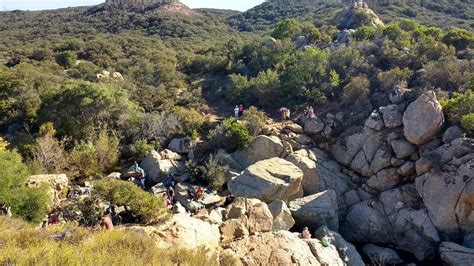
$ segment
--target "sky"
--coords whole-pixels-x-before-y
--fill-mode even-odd
[[[0,10],[13,10],[17,9],[26,10],[34,10],[51,9],[68,7],[94,5],[104,2],[106,0],[0,0]],[[229,9],[244,11],[249,9],[263,2],[263,0],[189,0],[181,0],[181,2],[192,8],[206,8]]]

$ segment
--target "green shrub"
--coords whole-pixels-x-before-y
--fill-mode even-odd
[[[244,113],[242,119],[245,123],[248,128],[250,134],[255,137],[256,136],[260,134],[263,129],[268,118],[264,112],[260,111],[255,107],[251,105]]]
[[[38,189],[28,188],[25,184],[29,175],[28,169],[26,165],[22,163],[21,157],[18,153],[0,149],[0,203],[3,203],[11,207],[13,215],[34,223],[40,223],[46,215],[48,206],[50,203],[50,199],[47,194],[44,187]]]
[[[159,151],[162,150],[160,143],[156,141],[151,141],[149,144],[145,139],[141,139],[129,145],[129,149],[130,155],[134,160],[139,161],[140,161],[145,158],[148,153],[153,150]]]
[[[181,123],[180,128],[180,134],[185,136],[189,136],[194,139],[199,137],[206,120],[204,116],[200,114],[197,110],[193,109],[188,109],[180,107],[175,107],[173,110],[173,114],[175,114]]]
[[[234,118],[228,118],[220,125],[215,129],[209,133],[210,145],[214,150],[221,148],[225,149],[228,151],[233,151],[244,148],[251,142],[252,138],[247,127],[240,122]]]
[[[63,52],[62,52],[56,55],[56,61],[57,63],[65,68],[70,68],[74,66],[77,59],[77,56],[75,52],[67,51]]]
[[[108,202],[113,205],[122,206],[128,206],[132,215],[134,215],[138,221],[145,223],[154,223],[166,218],[168,213],[164,199],[153,196],[132,183],[114,179],[105,179],[95,183],[92,193],[98,196],[102,200]]]
[[[344,88],[342,94],[342,100],[344,104],[352,106],[357,106],[361,105],[365,106],[368,104],[370,104],[368,100],[370,83],[368,79],[364,76],[358,76],[353,78],[352,78],[350,82]]]
[[[98,159],[98,155],[94,145],[91,141],[82,141],[77,143],[73,149],[70,153],[68,159],[70,171],[70,176],[77,178],[88,178],[96,176],[101,173],[102,168],[100,164]]]
[[[410,76],[411,72],[408,68],[401,69],[397,67],[390,70],[384,72],[380,72],[377,76],[380,84],[380,89],[384,91],[389,91],[393,89],[395,85],[406,85],[407,81]]]
[[[217,160],[215,156],[211,154],[207,160],[204,165],[197,165],[192,163],[188,163],[187,166],[192,176],[195,180],[201,180],[203,181],[212,188],[217,190],[221,190],[224,185],[229,181],[230,177],[228,170],[229,170],[229,166],[223,165]]]
[[[460,121],[462,129],[465,131],[469,138],[470,137],[474,137],[474,113],[472,113],[462,116],[461,121]]]
[[[469,90],[465,94],[455,93],[453,97],[447,100],[443,100],[440,102],[443,108],[443,110],[448,120],[452,124],[457,124],[461,123],[462,116],[468,115],[474,113],[474,92]],[[466,122],[470,121],[468,117]]]
[[[449,31],[443,38],[443,42],[447,44],[447,45],[451,45],[453,46],[458,50],[462,50],[474,46],[474,33],[465,29],[461,29],[457,28]]]

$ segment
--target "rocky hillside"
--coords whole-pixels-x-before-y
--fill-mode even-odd
[[[233,27],[243,31],[265,31],[271,28],[277,22],[285,19],[294,18],[301,21],[314,22],[318,24],[326,24],[332,20],[343,8],[355,1],[307,1],[293,0],[289,1],[277,0],[267,1],[239,15],[228,18],[228,23]],[[474,28],[474,10],[472,4],[462,0],[452,1],[416,1],[412,2],[398,1],[394,2],[390,1],[365,1],[380,16],[383,21],[387,22],[403,18],[414,20],[422,24],[447,28],[455,26],[470,29]]]

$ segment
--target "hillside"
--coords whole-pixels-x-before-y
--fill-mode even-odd
[[[244,31],[264,31],[270,29],[277,21],[290,18],[294,18],[300,21],[308,21],[319,25],[329,23],[340,10],[349,5],[353,1],[326,1],[278,0],[270,0],[243,13],[236,16],[230,17],[227,21],[232,27]],[[470,29],[474,29],[474,6],[469,0],[441,1],[427,0],[429,1],[412,1],[408,2],[402,1],[366,1],[371,8],[386,22],[405,18],[414,20],[425,25],[437,26],[442,28],[459,27]]]

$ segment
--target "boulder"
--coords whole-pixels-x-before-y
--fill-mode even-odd
[[[447,129],[443,135],[442,140],[445,144],[451,143],[454,140],[462,137],[462,129],[457,126],[452,126]]]
[[[324,122],[318,117],[316,117],[312,119],[306,119],[304,122],[304,132],[310,134],[317,134],[323,131],[325,126]]]
[[[389,248],[385,248],[381,247],[371,244],[366,244],[363,248],[364,253],[370,260],[374,265],[393,265],[398,264],[403,262],[399,255],[393,250]]]
[[[28,187],[35,188],[41,187],[42,185],[47,184],[48,188],[47,193],[53,206],[59,205],[61,201],[66,195],[69,180],[65,174],[58,174],[56,175],[34,175],[29,177],[27,181]]]
[[[244,238],[230,243],[224,247],[223,254],[240,259],[239,260],[242,265],[320,265],[307,243],[298,237],[297,235],[287,231],[279,231],[277,232],[270,232]]]
[[[189,137],[186,137],[182,138],[176,138],[172,140],[168,146],[168,149],[174,152],[181,154],[186,154],[190,152],[191,150],[191,138]]]
[[[419,177],[420,176],[430,171],[432,167],[432,163],[431,162],[428,158],[424,157],[422,157],[415,162],[415,167],[416,173]]]
[[[335,246],[340,256],[346,265],[350,266],[356,266],[365,265],[360,255],[356,249],[355,246],[348,242],[338,233],[330,230],[326,226],[322,226],[314,232],[314,236],[319,239],[321,239],[324,237],[329,237],[330,243]]]
[[[288,200],[299,196],[302,194],[301,183],[303,176],[303,171],[290,162],[280,158],[274,158],[260,161],[250,166],[241,174],[228,182],[228,189],[233,195],[238,197],[255,198],[259,199],[265,202],[270,202],[277,199],[288,201]]]
[[[288,206],[298,226],[303,227],[307,227],[311,230],[314,230],[324,225],[335,231],[339,231],[338,211],[337,196],[335,191],[331,190],[328,190],[323,192],[302,198],[296,199],[289,202]]]
[[[178,161],[167,160],[163,160],[160,154],[155,151],[151,151],[142,161],[140,165],[146,173],[146,179],[154,183],[158,183],[163,181],[167,176],[172,175],[178,175],[184,173],[185,167],[183,163]]]
[[[374,110],[365,123],[365,127],[375,130],[379,131],[380,130],[384,127],[384,123],[382,117],[378,111]]]
[[[231,219],[222,223],[219,228],[221,235],[221,242],[223,243],[227,243],[244,237],[249,235],[249,233],[247,227],[245,223],[245,219],[244,221],[240,219]]]
[[[444,265],[451,266],[469,266],[474,265],[474,249],[467,248],[454,243],[448,242],[442,242],[439,248],[440,257]]]
[[[220,207],[218,208],[213,209],[209,212],[209,216],[207,220],[206,221],[212,224],[217,224],[219,225],[223,223],[224,213],[225,209]]]
[[[402,125],[403,121],[402,120],[402,115],[399,110],[397,105],[393,104],[395,105],[384,106],[386,107],[380,107],[379,110],[382,115],[383,121],[386,128],[396,128]]]
[[[390,151],[389,152],[387,147],[382,147],[377,150],[371,162],[370,168],[373,173],[377,173],[383,169],[384,169],[391,166],[391,161],[392,155]]]
[[[473,232],[466,234],[464,237],[463,242],[463,246],[473,249],[474,249],[474,232]]]
[[[356,172],[364,176],[370,176],[374,174],[371,169],[369,161],[367,161],[367,158],[365,153],[362,149],[355,157],[352,162],[350,166],[351,169]]]
[[[181,155],[168,149],[162,150],[164,151],[159,152],[159,154],[162,160],[171,160],[178,161],[182,159]]]
[[[303,145],[308,145],[312,143],[312,139],[307,136],[303,134],[297,134],[295,138],[294,137],[294,141],[295,141],[300,144]]]
[[[432,171],[421,176],[416,179],[416,189],[423,200],[424,204],[428,210],[430,217],[436,227],[442,235],[448,238],[456,239],[460,237],[460,232],[472,232],[474,229],[474,219],[472,214],[474,211],[474,159],[460,166],[459,168],[455,167],[441,171]],[[443,205],[443,208],[438,207]]]
[[[292,216],[291,212],[284,201],[278,200],[276,200],[267,205],[273,217],[273,230],[288,230],[294,226],[295,222],[295,221]]]
[[[240,165],[245,168],[259,161],[282,156],[284,149],[282,142],[278,137],[274,136],[269,136],[271,137],[261,135],[263,136],[257,136],[251,143],[248,148],[236,152],[232,154],[233,159]]]
[[[322,265],[340,266],[344,266],[345,264],[341,258],[340,259],[339,254],[335,246],[331,245],[330,245],[326,247],[323,246],[320,240],[316,239],[303,239],[308,245],[311,250],[313,254]]]
[[[401,166],[397,169],[397,174],[398,174],[403,177],[408,177],[414,175],[416,172],[415,167],[415,163],[411,162],[412,161],[407,161]]]
[[[407,141],[399,139],[397,140],[391,140],[390,144],[395,154],[396,158],[401,159],[407,158],[411,156],[416,150],[416,146],[413,145]]]
[[[208,223],[198,219],[190,217],[186,214],[176,214],[168,221],[156,228],[156,238],[163,240],[167,247],[174,247],[178,246],[194,250],[200,247],[205,247],[211,249],[215,249],[219,247],[220,239],[220,233],[218,225]]]
[[[334,144],[330,146],[331,153],[338,162],[344,165],[349,166],[353,159],[362,148],[364,144],[371,135],[363,133],[357,133],[352,135],[345,137],[344,141],[339,141]]]
[[[392,188],[399,184],[400,180],[400,177],[397,172],[397,169],[393,168],[389,168],[381,171],[376,174],[378,175],[373,176],[367,181],[367,185],[372,188],[378,191],[384,191]]]
[[[247,228],[249,233],[252,234],[263,232],[268,232],[272,230],[273,224],[273,216],[268,207],[267,204],[257,199],[241,198],[236,198],[232,204],[227,207],[227,219],[237,219],[241,221]]]
[[[444,123],[444,116],[441,105],[437,100],[435,93],[432,90],[422,95],[408,106],[403,116],[404,132],[405,138],[412,143],[416,145],[421,145],[431,140],[437,133]]]
[[[288,124],[284,127],[294,133],[298,134],[302,134],[304,131],[303,127],[295,123],[290,123]]]
[[[391,91],[389,94],[389,98],[391,103],[394,104],[398,104],[402,103],[405,99],[405,96],[404,91],[402,87],[398,85],[396,85]]]

